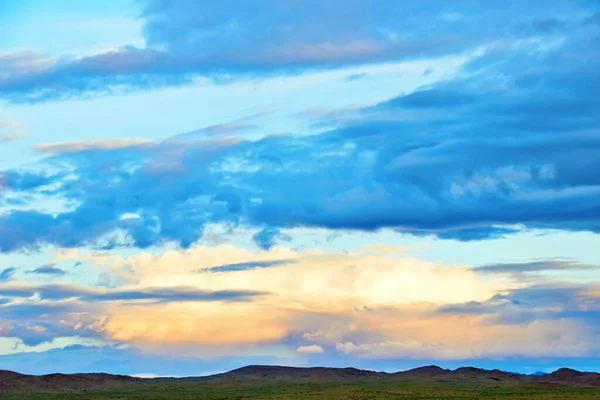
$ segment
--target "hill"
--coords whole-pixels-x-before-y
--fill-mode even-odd
[[[354,368],[298,367],[272,366],[251,365],[224,373],[202,378],[210,380],[251,380],[284,381],[350,381],[359,379],[366,380],[388,379],[409,380],[424,380],[431,379],[447,381],[466,381],[489,380],[503,382],[539,382],[594,386],[600,386],[600,374],[584,372],[563,368],[549,374],[539,375],[528,375],[502,371],[498,369],[489,370],[472,367],[463,367],[452,370],[444,369],[438,366],[432,365],[394,373],[379,372]]]
[[[66,389],[88,389],[111,388],[140,383],[143,379],[128,376],[99,373],[65,374],[60,373],[37,376],[20,374],[12,371],[0,370],[0,391],[19,390],[29,390],[27,391]]]
[[[127,376],[96,373],[33,375],[26,375],[11,371],[0,370],[0,392],[17,391],[70,390],[115,388],[145,384],[162,384],[178,382],[194,381],[200,384],[204,382],[273,382],[282,381],[293,382],[297,381],[312,382],[393,382],[428,381],[449,382],[458,381],[477,382],[494,381],[501,382],[548,383],[577,386],[600,386],[600,374],[563,368],[549,374],[541,375],[524,375],[501,371],[497,369],[489,370],[471,367],[464,367],[453,370],[445,369],[432,365],[394,373],[379,372],[354,368],[298,367],[251,365],[223,373],[204,377],[174,378],[158,378],[146,379]]]
[[[311,367],[305,368],[299,367],[271,366],[251,365],[220,374],[214,375],[206,378],[211,379],[241,379],[264,380],[320,380],[324,381],[331,380],[351,380],[359,378],[371,378],[388,375],[384,373],[358,369],[354,368],[341,368]]]
[[[540,381],[569,384],[583,385],[596,386],[600,386],[600,374],[591,372],[582,372],[567,368],[562,368],[548,374],[538,377],[539,382]]]

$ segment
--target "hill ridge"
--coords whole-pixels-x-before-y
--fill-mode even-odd
[[[513,373],[494,369],[490,370],[467,366],[452,370],[442,368],[436,365],[430,365],[392,373],[347,367],[343,368],[333,367],[304,367],[269,365],[248,365],[223,373],[201,377],[171,378],[140,378],[124,375],[117,375],[105,373],[81,373],[69,374],[57,373],[42,375],[29,375],[7,370],[0,370],[0,390],[41,390],[64,389],[87,389],[108,388],[132,385],[153,381],[169,381],[182,379],[205,380],[273,380],[340,381],[362,379],[410,379],[475,380],[490,379],[498,381],[521,381],[593,386],[600,386],[600,374],[593,372],[583,372],[568,368],[561,368],[551,373],[539,376]]]

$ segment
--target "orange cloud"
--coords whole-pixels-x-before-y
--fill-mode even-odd
[[[378,246],[366,247],[353,252],[340,253],[315,250],[297,251],[281,248],[255,252],[230,245],[167,251],[159,255],[142,253],[127,257],[62,249],[57,255],[58,259],[85,259],[122,277],[130,283],[127,288],[192,286],[202,290],[250,290],[270,293],[247,302],[195,302],[141,305],[115,302],[104,308],[107,319],[105,330],[110,339],[133,343],[155,351],[177,348],[210,347],[209,352],[234,354],[242,349],[271,351],[273,345],[289,342],[292,353],[313,354],[326,348],[362,357],[465,358],[510,355],[558,355],[579,354],[591,349],[589,342],[576,340],[586,334],[584,328],[575,320],[535,321],[521,324],[491,323],[486,315],[436,312],[441,306],[473,302],[484,302],[496,295],[525,285],[503,276],[478,273],[466,266],[438,264],[406,256],[402,247]]]

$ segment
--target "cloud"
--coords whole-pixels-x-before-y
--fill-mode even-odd
[[[199,290],[193,287],[177,287],[173,288],[149,288],[142,290],[122,290],[110,291],[106,293],[95,293],[82,296],[82,300],[95,301],[145,300],[154,300],[164,302],[199,301],[230,301],[235,302],[244,301],[248,301],[254,297],[267,294],[266,292],[254,291],[249,290],[245,291],[228,290],[212,291],[213,292]]]
[[[337,122],[325,132],[313,135],[293,134],[270,136],[255,140],[217,136],[162,141],[150,145],[118,140],[118,146],[96,145],[91,148],[62,144],[36,167],[38,171],[52,166],[53,175],[16,169],[1,172],[2,187],[40,197],[40,201],[68,201],[71,206],[50,214],[33,204],[27,210],[9,209],[0,218],[0,251],[7,252],[50,244],[65,247],[91,246],[105,249],[123,246],[143,248],[172,242],[187,249],[204,236],[207,223],[255,229],[254,242],[263,250],[288,240],[287,230],[302,227],[372,231],[385,227],[414,235],[466,241],[497,239],[528,228],[600,232],[599,210],[600,182],[597,174],[600,146],[597,87],[598,75],[592,66],[599,56],[592,39],[600,34],[596,25],[572,23],[560,41],[524,41],[517,46],[500,43],[485,49],[468,63],[457,77],[353,111],[353,118]],[[103,191],[97,191],[97,182],[103,182]]]
[[[496,295],[483,302],[475,301],[443,306],[435,310],[425,308],[419,323],[402,323],[385,326],[385,318],[390,323],[393,313],[375,309],[369,329],[378,329],[378,335],[363,334],[338,338],[335,348],[342,354],[352,354],[364,358],[386,358],[391,357],[453,359],[468,357],[478,358],[529,357],[543,357],[551,353],[551,357],[578,357],[588,354],[600,355],[600,350],[594,343],[600,333],[597,327],[600,307],[597,284],[567,284],[555,282],[550,284],[529,286],[506,290],[505,294]],[[406,310],[395,315],[411,320],[414,311]],[[451,338],[446,333],[437,334],[436,329],[446,332],[454,332]]]
[[[445,108],[459,107],[469,105],[476,101],[476,95],[455,90],[449,89],[436,89],[434,88],[421,90],[395,99],[383,104],[382,107],[402,107],[410,109]]]
[[[32,297],[35,293],[30,287],[18,286],[0,286],[0,295],[7,297],[11,297],[24,298]]]
[[[268,228],[264,228],[255,234],[253,238],[256,244],[262,249],[268,249],[272,247],[275,243],[277,239],[284,241],[290,241],[291,239],[290,237],[280,232],[280,230],[275,228],[270,227]]]
[[[99,339],[102,337],[103,325],[106,319],[101,313],[98,306],[92,304],[84,305],[71,302],[52,302],[38,301],[33,298],[36,292],[32,291],[28,294],[24,289],[22,293],[17,293],[17,289],[1,288],[0,291],[12,298],[11,302],[0,307],[0,337],[16,338],[27,346],[37,346],[44,343],[49,343],[61,337],[75,337]],[[15,295],[22,299],[14,299]]]
[[[58,258],[62,260],[75,259],[86,260],[99,267],[104,267],[128,281],[150,286],[163,282],[173,286],[186,285],[197,286],[199,291],[220,288],[235,288],[242,291],[270,292],[276,294],[279,302],[291,296],[313,301],[321,307],[346,307],[349,312],[356,305],[379,305],[392,303],[433,302],[451,303],[474,298],[482,301],[492,296],[504,286],[505,279],[501,277],[488,280],[466,267],[439,265],[402,255],[405,248],[370,246],[346,254],[309,250],[301,252],[278,247],[257,252],[229,245],[213,246],[197,246],[184,251],[170,250],[156,256],[144,253],[127,257],[83,251],[66,251]],[[217,274],[201,273],[197,271],[211,271],[217,259],[226,263],[221,265],[243,265],[250,262],[256,265],[268,265],[268,268],[226,268]],[[427,286],[427,290],[408,290],[415,286]],[[328,287],[337,289],[328,297],[326,291]],[[447,290],[448,281],[453,283],[455,290]],[[338,303],[335,298],[347,299],[347,303]]]
[[[227,264],[201,269],[197,272],[229,272],[250,270],[254,269],[263,268],[267,268],[280,265],[287,264],[295,262],[295,260],[275,260],[271,261],[251,261],[239,263]]]
[[[192,131],[176,135],[170,138],[171,141],[191,140],[219,136],[236,136],[250,130],[259,127],[255,123],[251,123],[250,121],[273,114],[274,110],[265,110],[231,121],[217,124],[205,127]]]
[[[437,312],[460,315],[476,315],[484,318],[486,324],[493,325],[515,325],[531,323],[535,321],[548,321],[572,319],[583,321],[587,323],[595,323],[600,317],[600,299],[597,285],[591,284],[578,284],[556,282],[542,283],[510,290],[503,294],[498,294],[483,302],[475,301],[464,303],[442,306]]]
[[[259,354],[268,353],[272,346],[287,346],[293,354],[309,340],[311,345],[333,346],[338,338],[355,339],[359,332],[380,332],[380,326],[371,325],[370,319],[378,315],[380,309],[410,309],[418,303],[452,303],[471,300],[484,301],[504,287],[502,280],[486,280],[467,268],[439,265],[401,256],[404,249],[372,246],[345,254],[331,253],[314,250],[300,252],[279,248],[256,252],[228,245],[194,247],[185,251],[173,250],[157,255],[141,254],[123,258],[112,254],[67,250],[58,258],[85,260],[99,267],[109,268],[112,273],[121,273],[124,279],[144,287],[160,282],[164,285],[189,285],[201,290],[227,288],[242,291],[270,292],[270,296],[256,297],[241,303],[226,302],[205,304],[195,302],[154,304],[147,306],[124,301],[114,305],[95,298],[93,304],[105,304],[107,339],[125,341],[151,351],[178,351],[190,353],[191,346],[198,352],[233,354],[249,349]],[[214,260],[222,260],[222,265],[241,264],[249,260],[253,263],[270,263],[268,268],[233,269],[221,271],[217,274],[206,273],[198,274],[197,270],[208,270],[216,264]],[[424,309],[409,315],[402,311],[387,316],[408,321],[423,317]],[[323,332],[319,335],[306,335],[306,332]],[[367,311],[354,311],[356,305]],[[294,260],[284,264],[279,260]],[[356,331],[352,326],[361,326]]]
[[[0,336],[17,338],[27,345],[32,346],[50,342],[58,338],[76,336],[113,341],[119,338],[126,338],[128,328],[138,336],[141,330],[132,326],[123,327],[117,331],[112,330],[113,324],[119,324],[124,315],[133,311],[139,315],[150,312],[157,316],[162,315],[160,310],[165,308],[172,312],[168,304],[192,303],[198,305],[203,302],[223,303],[230,302],[245,303],[268,293],[254,290],[206,290],[196,287],[182,286],[129,288],[123,287],[110,289],[66,284],[38,285],[13,284],[0,286],[0,295],[9,300],[0,305]],[[116,309],[123,309],[119,317],[115,317],[111,304],[120,304]],[[154,321],[155,327],[161,326],[164,322]],[[151,317],[147,316],[146,321],[152,321]],[[176,341],[182,338],[172,338]]]
[[[532,272],[555,271],[590,270],[600,269],[600,266],[579,263],[575,261],[566,259],[551,259],[547,260],[540,260],[516,263],[508,263],[490,264],[478,267],[473,270],[484,273],[523,273]]]
[[[306,346],[300,346],[297,350],[298,353],[303,354],[320,354],[324,352],[323,348],[321,346],[317,345],[310,345]]]
[[[76,152],[100,150],[126,148],[138,146],[151,146],[155,144],[154,141],[145,139],[123,138],[109,138],[105,139],[81,140],[58,143],[44,143],[35,145],[34,148],[39,152],[55,154],[60,153]]]
[[[12,279],[12,278],[16,271],[16,268],[12,267],[8,267],[0,271],[0,282],[6,282]]]
[[[231,227],[246,225],[258,230],[253,239],[264,250],[289,239],[283,229],[315,227],[372,231],[385,227],[416,235],[461,240],[497,239],[528,228],[600,232],[598,205],[600,182],[593,172],[599,168],[597,72],[591,67],[598,56],[592,39],[598,35],[598,27],[575,19],[562,30],[560,41],[535,40],[512,43],[497,42],[480,51],[456,78],[425,87],[389,100],[354,111],[355,116],[318,135],[288,134],[249,140],[216,136],[165,141],[143,146],[136,141],[117,140],[118,145],[100,144],[71,144],[43,145],[56,151],[39,165],[39,170],[50,165],[59,171],[54,175],[15,170],[1,172],[2,185],[14,191],[29,191],[48,200],[70,201],[73,206],[52,214],[35,209],[11,210],[0,216],[0,250],[5,252],[51,244],[64,247],[93,246],[103,248],[130,246],[141,248],[173,242],[187,248],[203,237],[206,224],[219,223]],[[104,181],[103,192],[97,191],[97,181]],[[168,47],[167,37],[155,40]],[[176,5],[182,18],[182,5]]]
[[[140,48],[126,44],[91,55],[67,56],[52,56],[34,50],[0,54],[0,69],[4,77],[0,84],[4,100],[16,102],[33,102],[126,92],[132,90],[189,84],[201,76],[224,80],[239,77],[248,77],[287,73],[297,73],[310,70],[456,54],[500,43],[516,43],[564,34],[580,16],[592,14],[594,10],[587,2],[555,1],[552,8],[540,1],[523,2],[512,0],[506,7],[483,5],[470,1],[461,1],[461,18],[447,17],[456,14],[454,6],[439,0],[403,2],[400,6],[394,0],[361,1],[357,0],[345,1],[337,0],[300,2],[296,0],[283,2],[261,0],[251,7],[227,2],[146,0],[141,2],[140,15],[147,47]]]
[[[33,270],[27,271],[27,273],[33,274],[50,275],[54,275],[61,276],[67,274],[67,272],[62,269],[55,267],[54,264],[48,264],[41,266]]]
[[[349,82],[362,79],[368,76],[368,74],[364,73],[356,73],[358,74],[353,74],[349,75],[344,79]]]
[[[452,266],[411,258],[404,248],[370,246],[342,253],[310,249],[299,251],[275,247],[267,251],[253,251],[228,245],[199,246],[184,250],[169,250],[159,254],[143,253],[121,256],[112,253],[66,249],[57,253],[57,261],[79,260],[120,277],[126,283],[114,288],[61,284],[35,285],[13,282],[0,286],[0,296],[11,301],[0,306],[0,336],[19,339],[31,345],[73,336],[129,345],[148,353],[208,357],[284,354],[296,355],[320,349],[334,349],[343,356],[355,359],[381,359],[402,358],[416,360],[434,359],[455,360],[506,357],[599,357],[600,288],[592,281],[585,283],[560,282],[543,275],[538,282],[505,277],[501,274],[481,272],[467,266]],[[215,266],[239,265],[250,262],[270,266],[263,268],[225,268],[217,273],[197,273]]]
[[[0,120],[0,143],[12,142],[23,136],[23,131],[19,122],[14,120]]]
[[[180,286],[174,287],[150,287],[138,289],[130,289],[118,288],[114,289],[102,288],[94,288],[65,284],[51,284],[53,285],[30,286],[6,286],[0,287],[0,294],[7,297],[27,298],[37,294],[43,300],[62,300],[75,299],[86,302],[105,301],[152,301],[159,302],[212,301],[248,301],[253,297],[266,295],[267,292],[249,290],[245,291],[229,290],[211,291],[203,290],[193,287]]]

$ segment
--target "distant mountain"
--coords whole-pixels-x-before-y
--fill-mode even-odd
[[[206,378],[217,379],[241,379],[264,380],[350,380],[360,378],[370,378],[388,375],[384,373],[352,368],[338,368],[316,367],[303,368],[297,367],[271,366],[251,365],[234,370],[221,374],[214,375]]]
[[[600,386],[600,374],[591,372],[582,372],[572,369],[566,368],[562,368],[538,378],[537,380],[548,382],[572,384]]]
[[[450,373],[455,377],[464,379],[485,378],[496,380],[521,380],[523,377],[523,375],[509,372],[502,371],[498,369],[488,370],[478,368],[470,367],[463,367],[455,370]]]
[[[0,370],[0,391],[21,390],[89,389],[109,388],[141,384],[149,382],[157,383],[177,380],[212,381],[252,380],[261,381],[319,381],[324,382],[385,379],[386,380],[408,380],[471,381],[492,380],[500,382],[540,382],[573,385],[600,386],[600,373],[582,372],[567,368],[563,368],[547,374],[541,372],[529,375],[511,373],[496,369],[490,370],[471,367],[464,367],[453,370],[444,369],[434,365],[393,373],[380,372],[350,368],[309,367],[308,368],[277,366],[251,365],[223,373],[204,377],[172,378],[156,378],[146,379],[127,376],[98,373],[66,374],[53,374],[37,376],[20,374],[12,371]]]
[[[26,375],[4,370],[0,370],[0,392],[4,390],[43,390],[66,389],[83,389],[106,388],[117,387],[141,382],[141,379],[122,375],[115,375],[100,373],[74,374],[51,374],[38,376]]]
[[[405,377],[412,376],[418,377],[425,376],[439,376],[448,374],[452,372],[451,370],[444,369],[438,366],[435,365],[425,366],[405,371],[390,374],[396,376],[407,376]]]
[[[585,373],[570,373],[564,371],[574,371],[565,369],[559,370],[552,374],[540,375],[528,375],[502,371],[498,369],[489,370],[472,367],[463,367],[453,370],[444,369],[438,366],[432,365],[394,373],[377,372],[352,368],[337,368],[315,367],[304,368],[298,367],[269,366],[251,365],[224,373],[210,376],[204,379],[253,380],[301,380],[330,381],[364,379],[425,379],[448,380],[470,380],[521,381],[533,381],[600,385],[600,382],[596,383],[594,379],[598,374],[594,374],[590,377]]]
[[[542,371],[539,371],[535,372],[529,375],[532,376],[536,377],[543,376],[547,375],[547,373]]]

